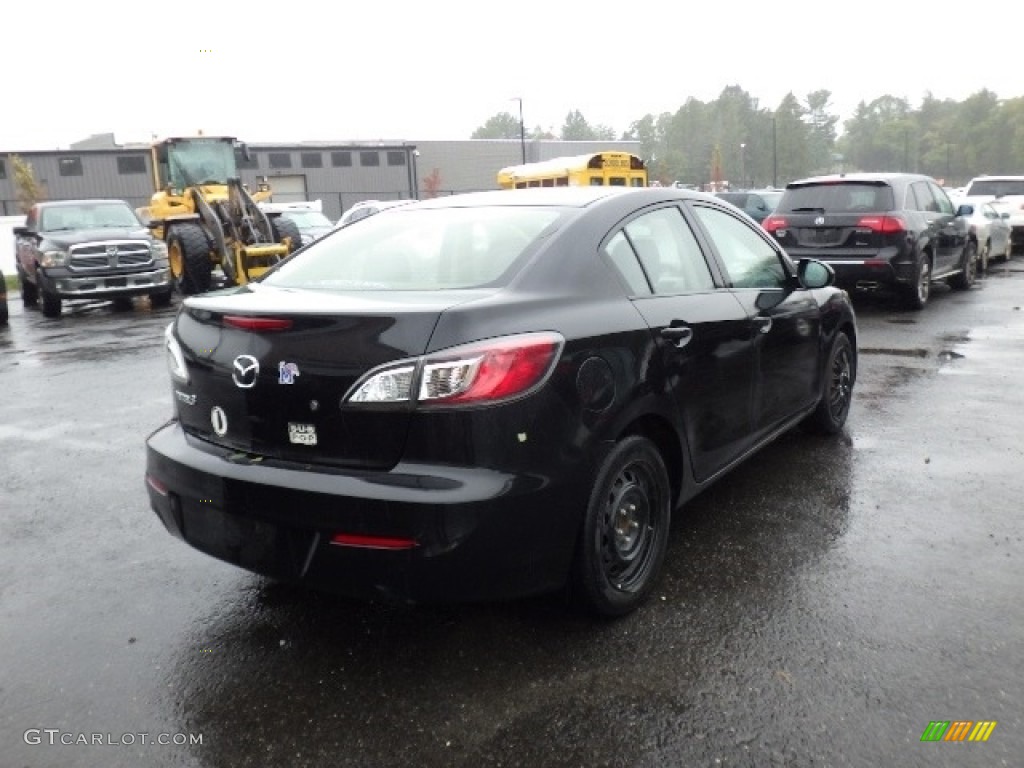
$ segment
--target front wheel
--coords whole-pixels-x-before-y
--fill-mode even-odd
[[[856,378],[856,355],[849,337],[844,332],[839,332],[834,341],[827,360],[820,401],[816,410],[806,419],[806,425],[810,431],[826,434],[836,434],[842,429],[847,419],[852,401],[853,388]]]
[[[604,459],[598,469],[580,535],[573,571],[574,582],[579,600],[586,608],[603,617],[622,616],[636,609],[648,596],[660,571],[667,550],[671,497],[667,471],[657,447],[646,437],[631,435],[618,442]]]
[[[978,259],[977,258],[977,244],[973,241],[969,241],[964,248],[963,257],[963,265],[960,272],[950,279],[950,285],[957,290],[969,290],[974,284],[976,279]]]

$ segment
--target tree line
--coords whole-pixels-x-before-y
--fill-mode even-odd
[[[790,91],[773,110],[760,107],[757,100],[739,86],[728,86],[711,102],[689,98],[675,113],[649,114],[631,123],[618,139],[639,141],[653,181],[701,186],[713,181],[728,181],[734,187],[784,186],[790,180],[826,173],[864,171],[907,171],[927,174],[950,186],[961,186],[977,174],[1024,174],[1024,97],[1001,99],[985,88],[960,101],[935,98],[928,93],[916,109],[908,99],[885,95],[869,101],[862,100],[838,132],[839,118],[834,112],[829,89],[813,91],[801,100]],[[569,112],[558,136],[538,126],[524,131],[527,139],[616,140],[616,131],[605,125],[590,125],[578,109]],[[471,134],[474,139],[520,139],[520,120],[506,111],[493,116]]]

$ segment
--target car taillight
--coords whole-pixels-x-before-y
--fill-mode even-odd
[[[771,215],[763,219],[762,226],[768,233],[773,233],[780,229],[784,229],[788,227],[788,223],[786,219],[780,216]]]
[[[875,216],[862,216],[857,224],[857,228],[865,228],[877,233],[886,234],[891,234],[906,231],[906,225],[903,219],[897,216]]]
[[[223,323],[228,326],[245,330],[258,331],[273,331],[286,330],[292,328],[293,322],[289,319],[266,317],[242,316],[225,315],[223,318]]]
[[[553,368],[564,343],[563,336],[552,332],[540,332],[498,338],[461,346],[427,356],[413,364],[407,360],[370,373],[358,383],[343,401],[354,404],[395,403],[412,401],[426,407],[492,403],[512,399],[526,394],[541,385]]]

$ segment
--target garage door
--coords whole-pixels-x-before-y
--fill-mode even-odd
[[[271,202],[279,203],[307,201],[306,179],[304,175],[295,176],[273,176],[268,179],[271,186],[272,194]]]

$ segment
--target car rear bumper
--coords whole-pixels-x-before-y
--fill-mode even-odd
[[[388,472],[311,471],[298,465],[259,461],[231,453],[187,435],[175,420],[155,431],[147,440],[146,484],[151,506],[169,532],[201,551],[242,568],[271,577],[362,598],[378,598],[417,602],[454,602],[517,597],[556,589],[565,582],[588,489],[555,483],[552,478],[507,474],[481,468],[400,464]]]
[[[916,264],[910,259],[900,258],[898,253],[887,253],[883,251],[874,256],[864,258],[836,257],[830,254],[822,254],[813,256],[830,265],[836,274],[836,284],[842,287],[863,290],[873,290],[879,288],[914,284],[916,273]],[[812,255],[802,253],[801,256]]]

